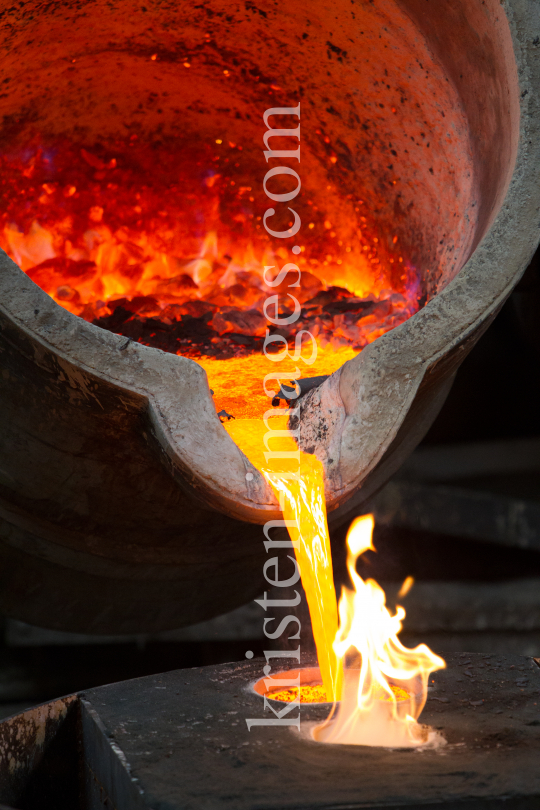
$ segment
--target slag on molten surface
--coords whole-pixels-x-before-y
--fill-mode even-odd
[[[159,148],[140,143],[136,137],[87,149],[67,140],[44,147],[37,139],[24,150],[0,158],[1,212],[0,245],[21,268],[59,304],[81,318],[139,342],[198,360],[208,373],[219,406],[241,417],[261,415],[268,403],[260,382],[269,364],[261,353],[267,329],[275,337],[274,348],[281,351],[302,330],[307,330],[318,340],[318,358],[309,368],[309,376],[331,373],[380,335],[406,320],[419,308],[420,287],[416,270],[408,263],[395,234],[377,234],[373,222],[361,199],[347,200],[356,222],[342,223],[322,201],[337,191],[329,185],[318,197],[310,189],[302,190],[302,229],[298,237],[299,255],[291,255],[278,238],[272,241],[263,229],[260,190],[242,182],[242,146],[218,138],[212,145]],[[264,308],[267,298],[278,293],[280,318],[294,313],[293,294],[303,307],[296,323],[278,327],[267,320],[277,314],[274,306]],[[286,263],[297,264],[302,275],[291,268],[279,285],[270,286]],[[249,395],[241,405],[235,389],[238,378]],[[308,341],[304,354],[312,352]]]

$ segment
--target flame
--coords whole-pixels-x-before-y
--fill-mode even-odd
[[[404,581],[398,593],[398,597],[403,598],[408,594],[414,584],[414,577],[408,576]]]
[[[415,747],[435,740],[434,733],[429,734],[417,721],[426,701],[429,673],[445,667],[445,662],[422,644],[414,649],[404,648],[398,637],[406,611],[399,605],[394,616],[386,608],[384,591],[373,579],[364,580],[356,573],[356,564],[360,555],[368,550],[374,550],[372,543],[374,520],[371,514],[356,519],[350,527],[347,538],[348,555],[347,565],[353,588],[343,588],[339,606],[339,627],[333,647],[338,659],[344,666],[344,682],[341,702],[334,716],[313,731],[313,737],[320,742],[395,747]],[[402,700],[395,690],[396,685],[405,691],[408,697]]]

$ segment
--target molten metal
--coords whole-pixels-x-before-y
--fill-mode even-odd
[[[384,594],[376,583],[361,581],[354,568],[358,555],[368,547],[366,520],[354,526],[349,536],[349,570],[355,591],[343,590],[339,631],[325,503],[323,466],[315,456],[300,453],[300,471],[266,463],[265,449],[299,451],[287,426],[288,408],[265,413],[270,390],[262,390],[261,381],[276,365],[262,353],[263,341],[270,338],[280,359],[280,378],[299,376],[288,349],[293,346],[309,364],[309,376],[330,374],[375,339],[406,320],[419,309],[422,294],[417,273],[402,254],[396,235],[377,233],[362,200],[350,197],[345,201],[355,216],[337,223],[316,194],[307,191],[302,218],[309,216],[310,244],[295,246],[294,265],[284,247],[276,247],[262,229],[249,184],[240,180],[250,172],[243,162],[242,145],[222,140],[183,149],[144,145],[134,134],[128,140],[90,147],[65,141],[43,145],[38,138],[23,151],[1,157],[1,245],[20,267],[60,305],[82,318],[137,341],[198,360],[207,372],[217,410],[235,416],[225,427],[252,462],[264,472],[280,500],[290,533],[307,597],[323,684],[301,686],[301,700],[343,700],[336,718],[316,731],[317,740],[371,744],[418,744],[416,720],[424,704],[428,673],[445,664],[424,646],[408,652],[397,640],[404,609],[391,618],[384,605]],[[344,668],[349,649],[356,649],[361,659],[360,669]],[[276,327],[272,319],[286,320],[298,306],[301,315],[293,325]],[[309,332],[318,346],[302,341],[301,330]],[[271,294],[278,294],[271,309],[267,309]],[[272,421],[272,439],[264,439]]]
[[[315,456],[301,453],[300,474],[296,476],[281,472],[265,471],[266,476],[277,494],[283,509],[284,518],[288,521],[288,529],[295,551],[309,608],[313,632],[325,693],[330,702],[340,699],[342,684],[342,667],[332,646],[338,627],[337,607],[333,576],[330,543],[326,517],[326,504],[324,494],[324,474],[322,464]]]
[[[266,420],[243,420],[228,423],[224,426],[253,464],[261,469],[278,497],[288,528],[306,594],[324,689],[331,702],[338,700],[341,692],[342,667],[332,647],[338,626],[337,601],[334,586],[330,542],[326,517],[326,504],[324,494],[324,472],[322,463],[314,456],[299,451],[293,436],[287,428],[288,409],[276,409],[280,416],[267,416]],[[274,458],[269,465],[265,456],[265,446],[274,451],[292,454],[290,458]],[[268,425],[274,433],[272,439],[267,439]],[[301,468],[293,455],[299,454]]]
[[[312,685],[303,685],[299,687],[300,691],[300,703],[310,703],[312,704],[332,702],[322,684],[314,684]],[[277,701],[286,702],[292,702],[298,700],[298,687],[293,687],[290,689],[268,693],[267,697]],[[403,688],[390,683],[390,688],[397,702],[405,701],[409,700],[409,693]],[[387,692],[380,689],[377,695],[377,699],[389,701],[391,699]]]
[[[290,269],[276,285],[279,268],[292,259],[285,248],[275,245],[262,228],[247,178],[253,170],[245,161],[242,145],[218,139],[210,144],[150,146],[132,137],[90,147],[66,139],[44,144],[38,136],[25,149],[0,157],[0,245],[57,303],[83,319],[144,344],[198,360],[207,371],[217,406],[238,417],[260,417],[267,403],[259,382],[273,366],[261,353],[267,327],[278,351],[293,343],[300,330],[309,330],[320,349],[309,375],[330,374],[383,333],[401,324],[419,309],[421,293],[416,269],[409,264],[396,235],[378,233],[363,200],[347,199],[352,221],[337,224],[322,200],[333,196],[333,186],[317,198],[317,190],[307,191],[302,213],[310,235],[293,260],[301,272]],[[280,294],[279,318],[293,311],[290,294],[301,304],[301,316],[294,325],[277,327],[270,322],[263,303],[273,294]]]
[[[298,700],[298,689],[300,693],[300,703],[326,703],[330,702],[326,690],[322,684],[315,684],[313,685],[302,685],[302,686],[270,693],[267,694],[267,697],[277,701],[286,702],[293,702]]]

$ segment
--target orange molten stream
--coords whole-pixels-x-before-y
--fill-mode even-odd
[[[306,188],[300,201],[305,233],[294,256],[266,235],[250,184],[241,179],[253,175],[241,146],[217,136],[214,143],[182,148],[140,144],[136,136],[88,148],[63,140],[43,146],[39,137],[16,154],[0,156],[0,245],[31,279],[63,307],[83,319],[144,344],[194,359],[206,370],[218,413],[224,410],[225,428],[255,466],[262,470],[279,499],[285,518],[296,523],[289,529],[308,602],[323,684],[301,686],[304,700],[342,701],[337,716],[315,732],[316,740],[370,744],[420,744],[416,720],[425,700],[428,673],[445,663],[423,646],[407,651],[397,639],[404,613],[401,607],[393,617],[386,610],[383,592],[374,581],[363,582],[354,570],[358,554],[370,547],[372,522],[365,518],[349,534],[349,572],[355,590],[344,589],[339,606],[339,626],[326,515],[323,466],[316,457],[301,453],[287,427],[288,411],[280,407],[268,413],[269,401],[280,389],[275,380],[263,389],[264,377],[278,370],[282,381],[333,373],[367,345],[414,314],[423,300],[418,273],[408,260],[397,233],[379,234],[363,201],[350,195],[341,201],[346,215],[333,215],[325,203],[339,192],[331,183],[319,197]],[[300,467],[290,459],[266,464],[265,449],[299,452]],[[263,444],[269,426],[279,433]],[[271,358],[262,353],[264,341],[270,341]],[[350,667],[351,650],[357,655]]]
[[[322,464],[315,456],[301,452],[287,428],[287,409],[275,409],[282,412],[277,416],[266,414],[266,420],[237,420],[226,423],[225,428],[254,465],[262,470],[277,496],[286,521],[290,521],[288,529],[294,549],[307,599],[322,678],[327,697],[332,702],[340,697],[342,670],[332,646],[338,627],[337,603],[333,579],[331,552],[326,516],[326,505],[324,491],[324,473]],[[266,425],[277,434],[266,440],[271,451],[298,453],[300,460],[300,466],[294,458],[273,458],[270,467],[264,457]]]
[[[296,477],[266,469],[263,470],[280,501],[285,519],[292,522],[288,529],[295,551],[307,600],[322,679],[327,699],[332,702],[340,698],[342,686],[342,666],[332,646],[338,629],[337,605],[333,577],[330,542],[327,524],[323,466],[315,456],[301,453],[299,473]]]

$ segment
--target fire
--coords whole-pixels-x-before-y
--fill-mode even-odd
[[[300,451],[300,469],[295,471],[291,458],[287,469],[283,459],[274,459],[270,467],[266,464],[263,453],[265,433],[271,426],[274,432],[272,450],[288,451],[297,449],[293,436],[287,429],[287,415],[273,416],[267,411],[265,424],[259,420],[251,420],[251,431],[232,423],[225,426],[252,462],[262,470],[278,497],[294,549],[308,603],[322,683],[310,683],[269,693],[268,697],[283,702],[298,700],[302,703],[340,703],[326,722],[312,731],[315,739],[320,742],[395,747],[413,747],[441,741],[434,732],[426,731],[417,721],[426,703],[429,673],[445,667],[445,661],[422,644],[414,649],[405,648],[398,639],[406,611],[399,605],[394,616],[388,611],[384,590],[373,580],[363,581],[356,571],[357,559],[368,549],[374,550],[372,539],[374,520],[372,514],[357,518],[350,527],[347,537],[347,565],[353,588],[343,588],[339,606],[339,624],[324,492],[324,470],[321,462],[314,456]],[[413,585],[413,577],[407,577],[400,591],[403,597]]]
[[[356,564],[360,555],[369,549],[373,550],[372,537],[374,522],[372,514],[354,520],[347,537],[348,554],[347,565],[353,588],[343,588],[339,606],[340,625],[333,647],[337,657],[344,667],[344,682],[341,702],[334,717],[314,730],[314,738],[320,742],[395,747],[414,747],[424,744],[428,739],[427,733],[417,722],[427,697],[428,678],[431,672],[445,667],[445,662],[422,644],[414,649],[405,648],[397,638],[406,612],[399,606],[394,616],[386,608],[384,590],[372,579],[365,581],[356,573]]]
[[[313,730],[313,736],[318,742],[397,747],[414,747],[430,742],[441,742],[434,733],[426,731],[417,721],[425,704],[430,673],[446,666],[445,662],[422,644],[414,649],[405,648],[398,639],[406,611],[399,605],[394,616],[387,610],[384,590],[373,580],[363,581],[356,571],[356,564],[360,555],[369,549],[374,550],[372,543],[374,520],[372,514],[357,518],[350,527],[347,537],[347,565],[353,588],[343,588],[339,606],[339,627],[324,492],[324,472],[322,464],[315,456],[300,452],[300,469],[295,475],[292,464],[286,471],[282,460],[274,460],[272,468],[265,467],[262,455],[264,424],[252,421],[260,427],[249,435],[239,429],[237,441],[251,461],[262,469],[278,497],[295,551],[308,604],[322,682],[300,686],[300,703],[340,702],[326,723]],[[286,416],[271,419],[276,436],[272,449],[293,450],[297,445],[286,429]],[[273,699],[288,702],[298,698],[298,687],[270,694]],[[413,579],[408,576],[400,592],[404,596],[412,587]],[[233,436],[236,428],[227,426]]]

